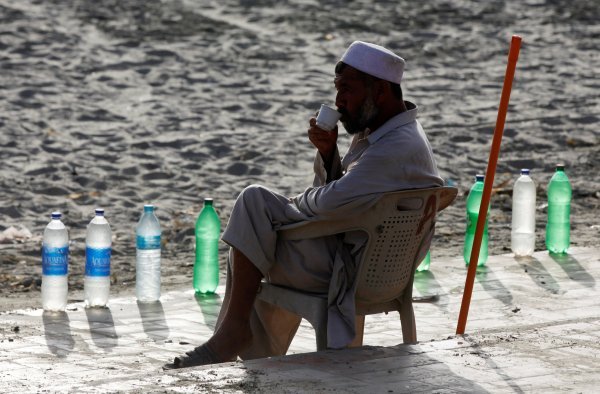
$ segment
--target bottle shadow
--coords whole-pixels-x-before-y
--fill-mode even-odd
[[[63,311],[59,312],[44,311],[42,315],[45,339],[50,352],[62,358],[67,356],[74,349],[75,342],[70,329],[70,321],[67,313]]]
[[[90,307],[85,309],[86,315],[90,329],[92,340],[96,346],[105,350],[109,351],[118,344],[118,336],[117,336],[111,311],[108,307]]]
[[[486,265],[482,266],[477,266],[476,277],[478,281],[486,292],[490,293],[493,297],[502,302],[506,305],[512,305],[513,297],[509,289],[505,287],[502,283],[496,276],[491,268]]]
[[[160,342],[169,338],[170,331],[165,318],[164,310],[160,301],[148,302],[143,302],[137,301],[137,305],[140,313],[143,329],[147,336],[155,342]]]
[[[418,291],[419,295],[417,296],[413,295],[413,303],[429,303],[436,304],[441,310],[447,310],[447,302],[437,302],[447,297],[442,294],[443,290],[439,282],[435,279],[435,275],[429,270],[425,271],[419,271],[415,272],[413,284],[414,288]]]
[[[585,287],[595,288],[595,280],[581,265],[572,255],[568,254],[559,254],[549,253],[549,256],[563,269],[570,279],[582,283]]]
[[[517,262],[531,278],[534,282],[537,285],[543,289],[553,294],[560,294],[560,285],[537,258],[530,256],[524,256],[522,257],[514,257]]]
[[[203,294],[199,293],[195,293],[195,299],[200,309],[207,327],[214,331],[218,318],[222,303],[221,297],[218,294],[214,293]]]

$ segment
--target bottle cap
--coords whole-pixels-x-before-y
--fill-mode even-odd
[[[154,205],[150,204],[145,204],[144,207],[144,212],[153,212],[154,210]]]
[[[529,175],[530,173],[530,169],[526,169],[525,168],[521,169],[521,174],[524,175]]]
[[[207,205],[212,205],[213,201],[213,198],[204,198],[204,204]]]
[[[104,209],[102,208],[96,208],[95,211],[96,216],[104,216]]]
[[[57,211],[55,211],[51,213],[51,218],[54,219],[60,219],[62,215],[61,212]]]
[[[558,163],[556,166],[556,170],[559,171],[564,171],[565,165],[562,163]]]
[[[483,182],[484,179],[484,175],[482,174],[477,174],[476,177],[476,181],[479,182]]]

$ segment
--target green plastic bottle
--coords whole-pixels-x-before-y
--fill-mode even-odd
[[[472,248],[474,240],[482,197],[484,185],[484,175],[478,174],[475,182],[471,188],[466,202],[467,220],[467,226],[466,230],[463,254],[466,265],[468,265],[470,260]],[[488,207],[488,214],[486,217],[480,250],[477,266],[484,266],[488,257],[488,229],[489,205]]]
[[[206,198],[204,201],[204,206],[196,221],[195,230],[196,249],[195,254],[195,260],[193,278],[193,286],[196,293],[204,294],[209,293],[214,293],[218,285],[219,279],[219,271],[218,248],[220,233],[220,220],[213,206],[213,198]]]
[[[568,178],[564,170],[564,164],[557,164],[556,171],[549,182],[548,191],[548,219],[546,229],[546,246],[549,252],[554,253],[561,254],[566,252],[570,244],[570,206],[572,194],[571,186]]]
[[[430,266],[430,251],[428,251],[426,255],[423,259],[420,264],[417,268],[417,272],[428,271]]]

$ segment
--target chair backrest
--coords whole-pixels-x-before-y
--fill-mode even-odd
[[[357,302],[368,303],[386,302],[400,297],[408,285],[412,286],[412,278],[419,262],[417,260],[429,247],[433,234],[437,212],[448,206],[454,200],[458,189],[450,187],[438,187],[436,188],[409,190],[384,194],[373,207],[360,215],[361,228],[368,233],[369,239],[360,263],[356,296]]]

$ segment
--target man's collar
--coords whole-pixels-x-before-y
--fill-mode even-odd
[[[407,111],[401,113],[391,118],[376,130],[368,133],[367,139],[370,144],[374,144],[379,139],[392,130],[412,122],[416,120],[418,108],[414,103],[408,101],[404,101],[407,108]],[[367,129],[365,132],[369,131]]]

